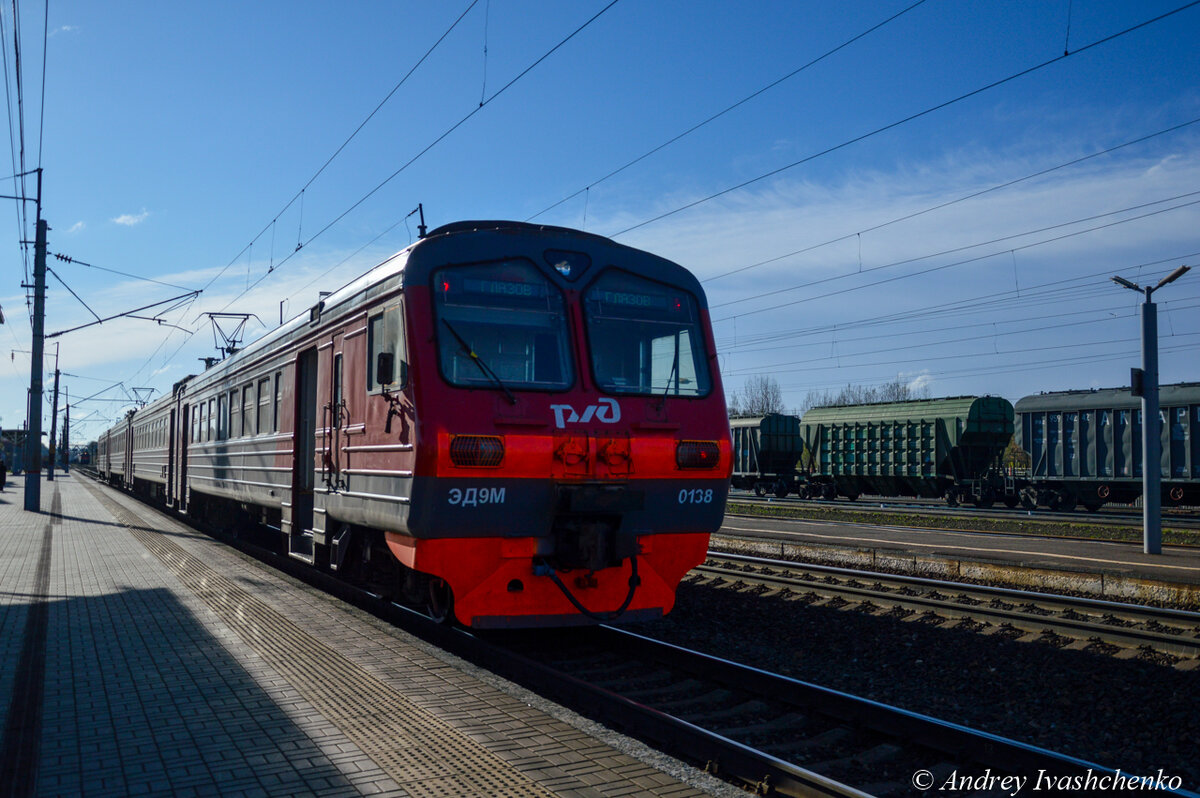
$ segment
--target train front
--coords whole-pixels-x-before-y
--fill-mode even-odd
[[[680,578],[704,559],[709,537],[722,523],[731,467],[731,445],[706,301],[697,280],[683,268],[663,259],[583,232],[508,223],[466,223],[437,230],[413,249],[405,273],[409,352],[418,430],[416,464],[406,529],[387,534],[388,546],[406,566],[429,576],[445,591],[439,600],[463,624],[484,629],[655,619],[671,610]]]

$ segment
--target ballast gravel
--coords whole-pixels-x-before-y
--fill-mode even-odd
[[[1181,671],[1144,654],[1124,659],[1111,656],[1101,643],[1082,650],[1065,649],[1053,637],[1018,643],[1012,635],[990,634],[883,613],[872,614],[810,606],[802,601],[683,582],[674,609],[666,618],[638,628],[643,634],[778,673],[1070,755],[1128,774],[1178,776],[1189,791],[1200,787],[1200,669]]]

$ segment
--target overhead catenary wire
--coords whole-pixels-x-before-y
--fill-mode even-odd
[[[377,185],[357,200],[304,242],[302,246],[306,246],[329,230],[373,196],[439,144],[484,108],[489,105],[598,19],[621,0],[611,0],[610,2],[552,47],[499,89],[443,132]],[[267,272],[262,275],[250,286],[227,303],[222,309],[226,309],[264,281],[271,273]],[[295,253],[292,253],[276,264],[276,269],[288,262]]]
[[[1200,122],[1200,116],[1172,126],[1062,163],[943,202],[855,231],[764,260],[736,268],[702,279],[702,283],[707,284],[723,278],[748,271],[857,237],[900,223],[1038,178],[1066,168],[1072,167],[1131,146],[1144,143],[1161,136],[1180,131]]]
[[[828,50],[799,67],[755,91],[621,166],[527,218],[527,223],[582,194],[587,195],[592,189],[695,132],[784,83],[853,44],[893,22],[924,3],[927,0],[919,0],[912,4]]]
[[[227,266],[211,279],[205,288],[209,287],[239,260],[249,247],[269,229],[273,230],[275,223],[297,200],[302,200],[305,192],[332,163],[382,108],[409,79],[415,72],[444,41],[480,0],[471,0],[468,6],[414,64],[401,79],[363,120],[346,139],[297,192],[274,216],[272,220],[240,251],[233,257]],[[297,251],[304,245],[301,238],[297,244]]]
[[[1194,0],[1184,5],[1085,45],[1072,52],[1057,56],[892,122],[834,145],[795,161],[650,218],[610,234],[609,238],[615,238],[775,176],[816,159],[843,149],[951,106],[988,91],[1039,71],[1059,62],[1104,45],[1164,20],[1200,4],[1200,0]]]
[[[737,317],[743,317],[842,294],[935,272],[953,268],[1007,254],[1010,250],[1006,249],[999,252],[994,252],[862,284],[742,312],[731,316],[714,319],[714,323]],[[1166,208],[1056,236],[1013,248],[1019,251],[1121,225],[1200,204],[1200,198]],[[1082,223],[1149,205],[1144,205],[1051,226],[1020,234],[1004,237],[968,247],[956,248],[920,258],[913,258],[864,270],[862,274],[964,250]],[[840,275],[754,297],[759,298],[837,280],[848,275]],[[1192,192],[1152,204],[1193,196],[1200,192]]]
[[[118,275],[175,289],[187,291],[196,290],[189,287],[170,283],[118,270],[89,263],[70,256],[58,253],[50,253],[54,258],[67,263]]]

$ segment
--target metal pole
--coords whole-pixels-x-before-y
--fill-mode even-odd
[[[41,421],[43,394],[44,317],[45,311],[47,231],[48,226],[45,220],[38,218],[37,223],[35,245],[34,278],[34,310],[32,322],[31,371],[28,411],[28,429],[26,443],[24,502],[24,511],[40,512],[41,465]],[[39,198],[41,177],[39,170]]]
[[[1156,307],[1151,300],[1152,288],[1146,287],[1145,300],[1142,306],[1142,356],[1144,376],[1142,404],[1143,468],[1144,554],[1161,554],[1161,422],[1159,416],[1159,394]]]
[[[54,390],[52,404],[51,429],[49,438],[47,480],[53,482],[57,451],[57,419],[60,373],[57,367],[58,360],[57,347],[56,348],[56,368],[54,378]]]
[[[61,444],[60,448],[64,453],[62,466],[65,475],[69,473],[70,444],[69,443],[70,422],[69,411],[69,390],[64,388],[65,398],[65,413]]]

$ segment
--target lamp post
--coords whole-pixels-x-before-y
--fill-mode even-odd
[[[1118,285],[1145,294],[1141,308],[1142,332],[1142,368],[1141,372],[1143,501],[1144,553],[1161,554],[1161,424],[1159,403],[1157,325],[1156,307],[1151,300],[1153,292],[1176,280],[1191,269],[1184,264],[1153,286],[1142,287],[1119,276],[1110,278]],[[1133,387],[1136,396],[1137,379]]]

